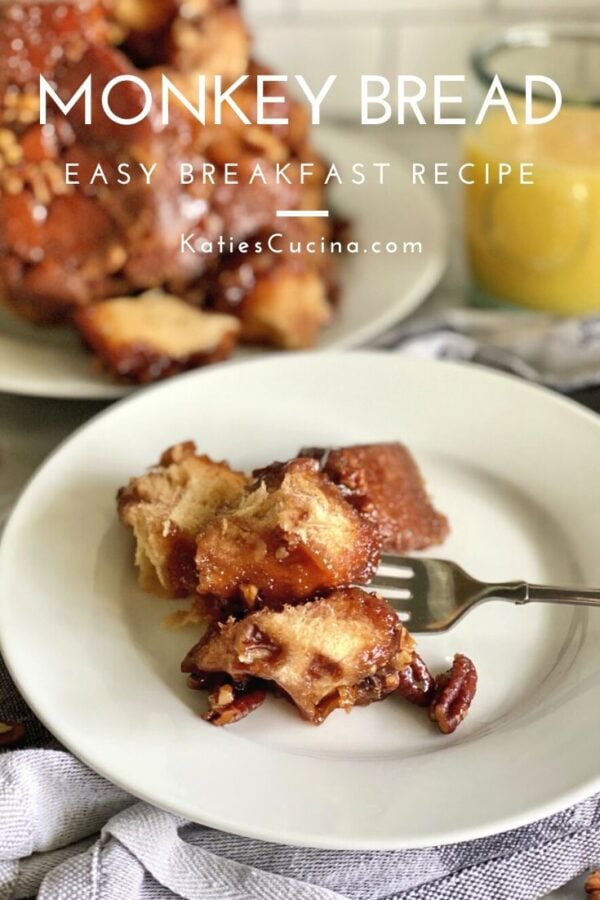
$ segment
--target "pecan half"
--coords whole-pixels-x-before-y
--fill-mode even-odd
[[[476,692],[477,686],[477,672],[471,660],[459,653],[455,658],[451,669],[436,679],[434,696],[429,709],[430,718],[437,724],[441,732],[445,734],[450,734],[454,732],[464,719],[468,712]]]
[[[0,748],[3,747],[9,746],[16,743],[23,738],[26,732],[25,726],[21,723],[14,723],[0,722]]]
[[[209,695],[209,710],[201,717],[207,722],[220,727],[232,724],[241,720],[263,704],[266,696],[265,692],[261,690],[256,690],[249,693],[236,693],[232,685],[223,685]]]
[[[598,870],[590,874],[585,883],[585,888],[587,895],[587,900],[600,900],[600,870]]]
[[[423,707],[428,707],[432,701],[435,684],[434,679],[426,664],[418,654],[414,653],[411,663],[399,672],[400,681],[398,692],[411,703]]]

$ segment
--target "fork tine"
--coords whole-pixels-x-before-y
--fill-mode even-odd
[[[387,554],[382,554],[380,558],[380,563],[384,565],[396,568],[400,568],[413,569],[418,560],[411,557],[405,557],[389,553]]]
[[[389,576],[381,575],[377,574],[370,583],[371,586],[394,589],[400,591],[404,594],[411,596],[412,594],[412,584],[409,584],[410,579],[395,575]]]
[[[411,586],[414,599],[419,602],[424,602],[428,597],[430,590],[430,576],[425,566],[421,565],[415,569],[413,582]]]

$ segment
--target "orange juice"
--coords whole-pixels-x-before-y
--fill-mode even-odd
[[[466,160],[475,164],[473,185],[466,187],[468,245],[473,273],[478,289],[489,298],[562,314],[580,314],[600,311],[600,108],[590,106],[565,106],[554,121],[538,126],[512,125],[502,110],[490,115],[483,124],[471,130],[466,143]],[[513,163],[513,173],[502,183],[484,184],[484,165],[487,161],[495,167],[501,162]],[[533,162],[533,185],[521,184],[519,176],[520,162]]]

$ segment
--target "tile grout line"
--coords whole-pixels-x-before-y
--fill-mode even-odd
[[[400,43],[401,27],[401,17],[384,15],[381,20],[380,25],[382,32],[380,39],[380,51],[379,53],[380,73],[389,76],[394,70],[397,57],[397,51]]]

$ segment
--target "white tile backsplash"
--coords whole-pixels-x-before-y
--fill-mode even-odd
[[[288,74],[301,73],[316,83],[333,73],[339,74],[338,81],[329,98],[327,107],[332,115],[356,116],[356,83],[361,74],[384,74],[389,77],[396,73],[415,74],[429,80],[435,74],[468,73],[469,52],[479,38],[514,22],[545,19],[578,18],[600,22],[600,0],[242,0],[255,34],[257,57]]]
[[[517,10],[537,15],[549,12],[560,12],[587,11],[591,14],[595,13],[598,20],[600,23],[600,16],[598,4],[581,0],[498,0],[499,8],[505,10]]]
[[[340,24],[339,20],[332,19],[322,22],[317,29],[299,21],[291,28],[283,24],[278,25],[270,23],[255,28],[255,54],[258,59],[272,66],[280,73],[290,75],[303,74],[314,91],[322,86],[328,76],[334,74],[338,76],[327,100],[327,109],[330,115],[346,117],[355,116],[357,111],[357,98],[360,94],[360,76],[362,72],[378,72],[381,56],[382,30],[375,24],[360,25]]]
[[[488,18],[478,18],[478,20],[455,24],[407,26],[398,30],[396,53],[393,62],[393,71],[402,74],[414,74],[432,83],[435,74],[469,75],[469,60],[471,49],[494,29]]]
[[[444,96],[464,97],[463,103],[444,104],[442,115],[448,118],[468,117],[478,98],[475,76],[471,75],[470,56],[473,47],[490,33],[490,19],[476,16],[474,20],[460,24],[408,26],[398,31],[395,53],[392,58],[389,76],[400,75],[414,75],[423,79],[428,87],[428,94],[420,106],[426,115],[432,114],[433,106],[432,95],[435,75],[464,76],[466,81],[456,83],[448,82],[443,89]]]
[[[288,13],[293,13],[295,9],[295,4],[294,0],[243,0],[242,6],[246,15],[253,20],[257,20],[265,17],[276,16],[282,16]]]
[[[459,10],[486,9],[489,5],[489,0],[374,0],[331,0],[297,0],[299,13],[318,14],[332,13],[367,14],[371,16],[380,13],[396,13],[406,11],[436,11],[446,14]]]

